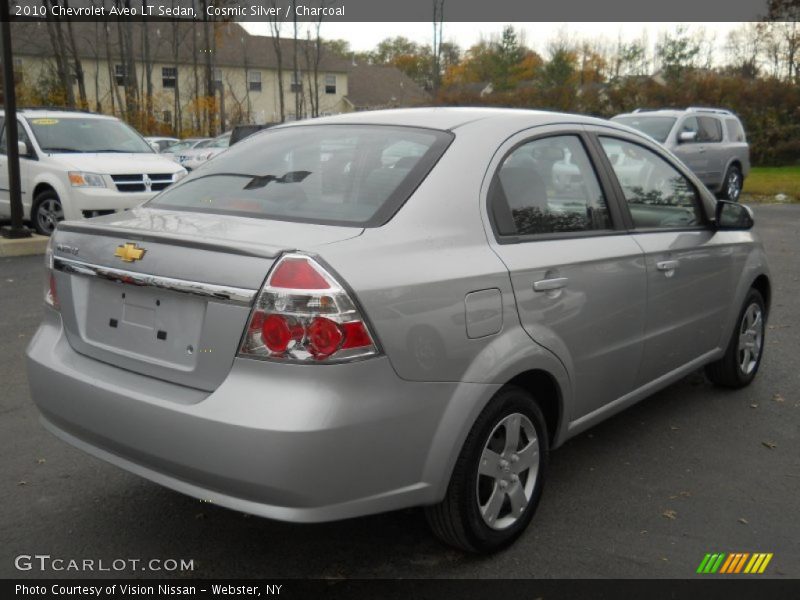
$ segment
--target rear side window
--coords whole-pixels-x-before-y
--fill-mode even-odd
[[[150,207],[248,216],[282,220],[351,226],[379,226],[390,219],[422,181],[453,139],[450,132],[417,128],[374,125],[308,125],[273,129],[242,141],[148,203]]]
[[[492,212],[500,235],[551,234],[610,229],[612,227],[605,198],[583,145],[577,136],[567,135],[534,140],[518,147],[506,157],[498,170],[490,189]]]
[[[698,194],[691,182],[674,167],[655,153],[639,145],[615,138],[601,137],[601,144],[611,163],[622,189],[636,229],[672,229],[702,226],[704,222]]]
[[[735,142],[745,142],[745,135],[742,127],[739,121],[735,119],[726,119],[725,122],[729,140]]]
[[[699,131],[698,141],[709,143],[722,142],[722,127],[720,122],[717,118],[711,117],[698,117]]]

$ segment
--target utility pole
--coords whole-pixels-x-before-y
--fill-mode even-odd
[[[25,238],[31,236],[31,232],[23,226],[23,209],[21,197],[21,185],[19,161],[18,133],[16,111],[15,83],[12,54],[10,25],[9,20],[9,3],[5,1],[0,1],[0,32],[2,36],[2,52],[5,113],[6,147],[11,215],[11,226],[0,227],[0,235],[7,238]]]

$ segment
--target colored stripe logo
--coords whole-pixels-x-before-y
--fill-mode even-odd
[[[762,574],[773,557],[773,553],[707,553],[701,562],[696,572],[700,574]]]

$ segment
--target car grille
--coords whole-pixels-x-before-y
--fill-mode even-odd
[[[163,190],[171,184],[174,176],[170,173],[160,173],[158,174],[126,174],[110,175],[119,192],[142,192],[151,191],[155,192]],[[148,180],[150,182],[149,191],[147,184]]]

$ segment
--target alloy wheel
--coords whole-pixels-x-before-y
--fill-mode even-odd
[[[52,198],[47,198],[40,203],[38,207],[36,216],[38,224],[41,230],[45,231],[49,234],[55,231],[58,222],[64,219],[63,209],[60,202],[56,199]]]
[[[529,418],[520,413],[513,413],[502,419],[494,428],[486,442],[480,460],[476,485],[476,496],[480,513],[485,523],[492,529],[499,530],[508,528],[519,520],[530,503],[536,482],[540,463],[539,442],[535,427]]]
[[[741,179],[738,171],[734,170],[731,170],[727,179],[727,196],[730,201],[737,201],[741,191]]]
[[[757,367],[762,349],[764,328],[763,316],[761,307],[757,303],[752,303],[748,307],[744,314],[740,325],[738,347],[739,368],[744,375],[749,375]]]

